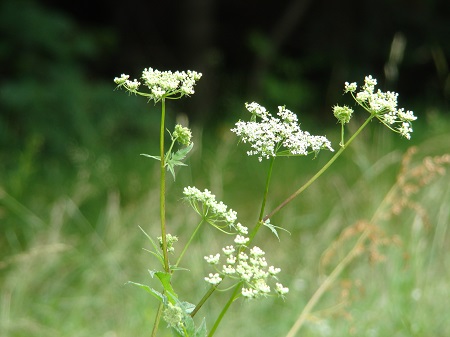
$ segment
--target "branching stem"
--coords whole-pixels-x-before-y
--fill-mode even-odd
[[[264,222],[280,211],[284,207],[288,204],[300,194],[307,188],[325,172],[344,151],[372,119],[375,115],[371,115],[352,136],[345,145],[341,146],[341,147],[331,159],[311,178],[302,186],[290,196],[271,212],[262,219],[263,223]]]

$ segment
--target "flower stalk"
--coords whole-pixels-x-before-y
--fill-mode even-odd
[[[169,262],[167,246],[166,229],[166,219],[165,215],[166,211],[165,196],[166,191],[165,182],[166,178],[165,177],[166,172],[165,163],[165,149],[164,145],[165,125],[165,100],[163,97],[161,100],[161,111],[160,134],[160,217],[162,249],[163,254],[164,268],[165,272],[170,273],[170,269]]]

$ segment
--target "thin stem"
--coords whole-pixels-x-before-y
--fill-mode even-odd
[[[275,159],[275,157],[271,157],[270,164],[266,180],[265,188],[264,192],[263,199],[260,211],[260,214],[258,218],[258,221],[255,227],[249,236],[250,241],[249,239],[248,245],[252,241],[259,229],[262,224],[262,220],[264,215],[265,207],[267,199],[272,172]]]
[[[170,271],[167,248],[166,230],[165,207],[165,157],[164,146],[165,124],[165,100],[163,97],[161,100],[161,114],[160,137],[160,193],[160,209],[161,229],[162,243],[162,247],[164,262],[164,268],[167,273],[171,272]]]
[[[335,268],[331,273],[324,281],[316,291],[310,299],[306,305],[298,318],[286,336],[287,337],[292,337],[296,334],[303,324],[314,307],[328,288],[334,283],[336,279],[341,273],[344,269],[359,253],[361,245],[370,233],[370,228],[366,228],[361,235],[354,246],[344,258]]]
[[[241,287],[242,282],[239,282],[235,287],[234,291],[233,291],[232,295],[228,301],[225,305],[215,322],[211,330],[208,335],[208,337],[209,337],[213,336],[219,325],[224,316],[228,310],[232,303],[236,298],[236,296],[238,293]]]
[[[191,316],[192,317],[196,316],[195,315],[206,301],[212,294],[216,289],[217,285],[215,286],[211,286],[207,293],[205,294],[196,306],[194,310],[192,311]]]
[[[164,268],[166,273],[169,273],[170,271],[167,248],[166,230],[165,207],[165,169],[164,146],[165,118],[165,101],[164,97],[161,101],[162,105],[161,112],[160,142],[160,213],[161,229],[162,253],[163,251]],[[152,337],[155,337],[158,329],[162,311],[162,303],[160,303],[155,319],[155,321],[152,332]]]
[[[262,220],[264,222],[270,218],[274,215],[289,203],[300,194],[308,187],[328,169],[333,163],[344,151],[372,119],[375,115],[371,115],[352,136],[345,145],[341,146],[341,147],[331,159],[311,178],[302,186],[295,192],[285,200],[269,214],[265,216]]]
[[[188,241],[184,247],[175,265],[176,266],[178,266],[182,258],[187,250],[187,249],[191,243],[196,234],[200,228],[203,222],[204,222],[203,219],[202,219],[195,229],[193,233]]]
[[[159,324],[159,322],[161,317],[163,304],[164,303],[160,302],[158,307],[157,312],[155,319],[154,325],[152,331],[151,337],[156,337],[157,332]]]
[[[264,193],[263,200],[258,221],[259,222],[261,221],[264,215],[264,212],[268,194],[271,177],[273,169],[274,161],[275,161],[275,157],[272,157],[270,161],[270,164],[268,174],[266,179],[266,183]]]

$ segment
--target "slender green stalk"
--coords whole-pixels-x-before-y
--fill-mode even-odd
[[[161,110],[160,137],[160,210],[161,232],[162,250],[163,254],[164,266],[165,273],[169,273],[170,271],[167,248],[166,230],[165,207],[165,161],[164,143],[165,121],[165,99],[162,97],[161,102],[162,107]],[[156,316],[152,332],[152,337],[156,337],[156,335],[161,317],[162,311],[162,303],[160,303]]]
[[[160,137],[160,213],[161,227],[162,247],[164,262],[164,266],[165,272],[169,273],[170,271],[168,256],[167,247],[166,230],[165,207],[165,158],[164,144],[165,126],[165,99],[162,97],[161,102],[162,107],[161,110]]]
[[[208,337],[209,337],[213,336],[219,325],[224,316],[228,310],[232,303],[236,298],[236,296],[241,288],[242,282],[239,282],[235,287],[235,288],[232,294],[222,310],[220,314],[216,320],[211,330],[208,335]]]
[[[334,162],[344,151],[351,143],[356,137],[366,126],[372,119],[375,115],[371,115],[352,136],[345,145],[341,146],[341,148],[336,153],[317,173],[302,186],[295,192],[285,200],[277,207],[271,212],[262,219],[263,222],[269,219],[284,207],[300,194],[324,173]]]
[[[191,243],[196,234],[200,228],[204,221],[203,219],[202,219],[195,229],[193,233],[188,241],[184,247],[175,265],[176,266],[178,266],[182,258],[187,250],[187,249]]]
[[[195,315],[206,301],[212,294],[216,289],[217,288],[217,284],[216,286],[211,286],[207,293],[205,294],[196,306],[194,310],[192,311],[191,316],[192,317],[196,316]]]
[[[264,192],[263,199],[257,224],[249,236],[250,241],[249,239],[248,245],[252,241],[259,229],[262,224],[262,220],[264,215],[265,207],[267,199],[272,172],[275,159],[275,157],[271,157],[270,164],[266,180],[266,183]]]
[[[156,337],[157,332],[161,316],[162,312],[163,303],[161,302],[160,302],[158,307],[157,312],[155,319],[155,320],[152,331],[151,337]]]

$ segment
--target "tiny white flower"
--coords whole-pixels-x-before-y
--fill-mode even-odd
[[[227,275],[232,275],[236,273],[236,269],[233,266],[229,265],[224,265],[223,268],[223,273]]]
[[[235,264],[236,262],[236,257],[234,256],[229,256],[227,259],[227,263],[230,264]]]
[[[230,255],[234,253],[235,251],[235,250],[234,246],[229,246],[231,245],[227,246],[223,248],[222,249],[225,255],[229,256]]]
[[[413,132],[413,129],[411,128],[409,123],[403,122],[402,125],[398,130],[401,135],[408,139],[410,139],[410,132]]]
[[[263,279],[258,279],[255,283],[255,287],[258,292],[264,295],[269,293],[270,292],[270,288]]]
[[[245,288],[243,287],[241,291],[242,295],[247,298],[250,299],[256,298],[255,297],[257,292],[253,289],[249,288]]]
[[[205,256],[204,258],[209,264],[216,265],[219,263],[220,255],[218,252],[217,254],[213,256],[214,255]]]
[[[281,269],[279,268],[275,268],[274,266],[270,266],[268,269],[269,274],[273,276],[279,273],[280,273]]]
[[[249,240],[250,239],[241,235],[237,235],[234,241],[237,244],[242,245],[246,244]]]
[[[285,287],[280,283],[276,283],[275,291],[280,295],[282,296],[289,292],[289,288]]]
[[[402,108],[400,109],[399,109],[397,113],[400,119],[408,122],[416,120],[417,118],[418,117],[414,116],[413,112],[408,110],[409,111],[404,112],[404,109]]]
[[[356,91],[357,87],[357,83],[355,82],[351,83],[347,82],[345,82],[345,93],[350,92],[352,92]]]
[[[210,272],[209,277],[204,278],[206,282],[211,283],[209,284],[215,285],[219,284],[222,280],[218,273],[213,274],[211,273]]]
[[[239,255],[239,260],[244,261],[248,260],[248,255],[243,252],[240,252]]]
[[[129,78],[129,75],[123,74],[122,73],[120,77],[116,77],[114,78],[114,82],[117,84],[122,84],[126,82]]]
[[[250,254],[253,256],[257,257],[265,255],[265,252],[263,250],[256,246],[255,246],[250,250]]]
[[[241,234],[247,235],[248,233],[248,228],[244,226],[240,223],[237,223],[236,226],[237,231]]]

